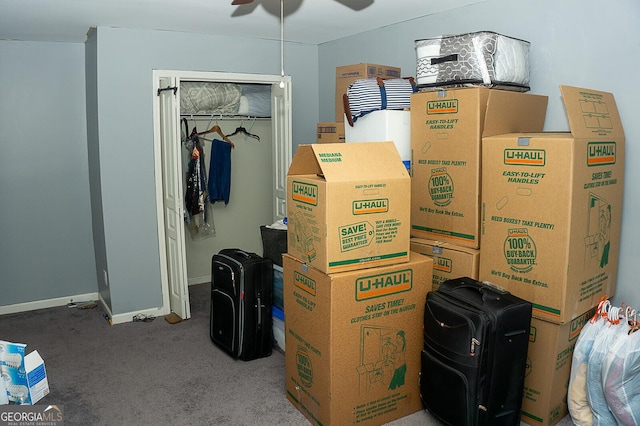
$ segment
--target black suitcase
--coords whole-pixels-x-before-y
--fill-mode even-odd
[[[495,286],[466,277],[444,281],[436,291],[427,292],[424,317],[424,348],[421,354],[420,394],[423,404],[427,411],[446,424],[456,426],[497,425],[520,425],[520,420],[532,309],[531,303]]]
[[[272,318],[273,262],[256,254],[236,249],[224,249],[212,256],[210,326],[210,337],[213,343],[234,358],[246,361],[271,355],[273,342]]]

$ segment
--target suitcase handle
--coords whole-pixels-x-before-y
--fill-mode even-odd
[[[492,284],[487,284],[486,282],[482,282],[483,285],[481,286],[471,284],[463,283],[455,287],[453,291],[460,289],[469,289],[475,292],[479,293],[483,301],[488,300],[499,300],[501,295],[500,293],[504,294],[506,292],[497,287]]]
[[[235,250],[238,254],[242,255],[247,258],[251,258],[251,255],[249,253],[244,251],[240,249],[237,249]]]
[[[257,297],[257,322],[258,326],[261,326],[262,324],[262,310],[261,308],[262,306],[260,294],[258,294]]]

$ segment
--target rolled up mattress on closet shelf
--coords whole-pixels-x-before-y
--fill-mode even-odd
[[[240,85],[235,83],[202,82],[194,81],[186,81],[180,83],[180,114],[208,114],[233,115],[238,113],[242,93]]]

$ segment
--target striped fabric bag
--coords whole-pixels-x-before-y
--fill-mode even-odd
[[[413,77],[408,78],[388,79],[374,78],[360,79],[349,85],[347,92],[343,97],[344,108],[348,123],[352,128],[354,122],[359,118],[371,112],[379,110],[402,110],[410,108],[410,96],[417,91]]]

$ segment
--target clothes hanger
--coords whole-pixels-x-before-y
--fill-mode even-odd
[[[181,132],[182,130],[182,125],[184,125],[184,139],[181,141],[183,142],[190,138],[189,134],[188,125],[187,119],[183,117],[181,120]]]
[[[260,141],[260,137],[257,135],[250,133],[246,128],[242,126],[243,122],[241,122],[240,126],[236,128],[234,132],[228,135],[228,137],[234,136],[234,135],[242,133],[246,135],[245,136],[253,138],[257,140],[258,141]]]
[[[222,132],[222,129],[218,126],[220,125],[215,124],[209,129],[205,131],[195,133],[199,136],[211,133],[216,133],[221,136],[224,141],[230,144],[233,149],[235,146],[231,140]]]

